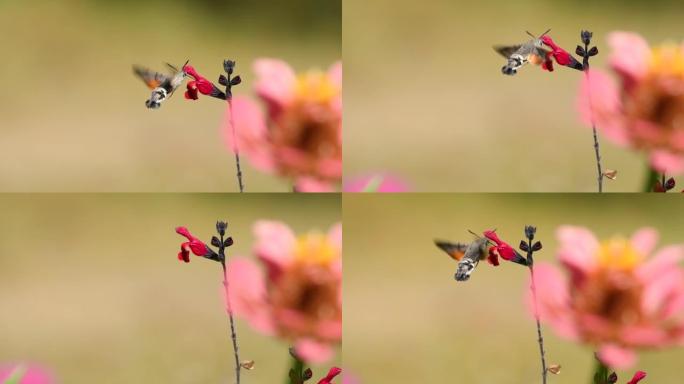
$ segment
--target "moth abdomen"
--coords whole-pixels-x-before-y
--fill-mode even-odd
[[[475,268],[477,266],[477,262],[470,259],[464,258],[459,262],[455,276],[456,281],[466,281],[469,279],[472,272]]]

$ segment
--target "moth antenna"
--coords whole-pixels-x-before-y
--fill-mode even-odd
[[[527,34],[533,38],[537,39],[535,38],[538,38],[533,34],[528,31],[526,31]]]
[[[551,30],[550,28],[546,30],[540,37],[540,38],[544,36],[550,32]]]
[[[480,236],[474,232],[472,230],[468,229],[468,232],[475,236],[475,237],[480,238]]]

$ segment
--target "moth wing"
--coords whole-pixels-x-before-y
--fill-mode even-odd
[[[514,53],[518,51],[521,47],[520,43],[519,45],[512,45],[508,46],[500,45],[493,46],[493,49],[498,53],[506,58],[508,58]]]
[[[134,65],[133,68],[134,74],[140,78],[148,87],[148,88],[153,89],[159,87],[163,83],[170,80],[169,76],[149,69],[141,66]]]
[[[460,261],[463,257],[469,245],[462,243],[453,243],[439,240],[435,240],[435,245],[441,249],[445,252],[452,258],[457,261]]]

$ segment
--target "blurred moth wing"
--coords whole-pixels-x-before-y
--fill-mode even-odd
[[[479,237],[469,244],[461,243],[452,243],[444,241],[436,240],[435,241],[436,246],[446,252],[449,256],[458,261],[458,264],[455,276],[456,281],[467,281],[479,262],[487,257],[487,251],[488,239]]]
[[[166,74],[154,71],[142,66],[134,65],[133,68],[134,74],[138,77],[152,90],[150,98],[145,102],[146,106],[151,109],[156,109],[160,107],[162,102],[168,99],[182,83],[187,75],[183,70],[179,70],[170,64],[166,64],[171,70],[171,74]]]

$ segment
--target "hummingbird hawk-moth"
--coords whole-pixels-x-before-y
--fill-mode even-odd
[[[547,60],[547,56],[552,50],[544,45],[542,38],[551,30],[549,29],[540,36],[536,37],[529,32],[526,33],[533,38],[526,43],[507,46],[501,45],[493,46],[494,50],[503,56],[507,59],[507,63],[503,66],[501,70],[503,74],[512,76],[516,74],[519,69],[529,62],[538,65]]]
[[[182,83],[188,74],[184,70],[189,61],[187,61],[180,70],[170,64],[166,63],[172,73],[166,74],[153,71],[147,68],[135,65],[133,67],[134,74],[137,76],[152,90],[150,98],[145,102],[146,108],[155,109],[160,107],[162,102],[170,98],[175,91]]]
[[[468,244],[464,243],[453,243],[439,240],[435,240],[435,244],[452,258],[458,262],[455,278],[458,281],[467,281],[474,270],[480,261],[488,257],[488,248],[489,240],[485,238],[474,235],[478,237],[472,242]]]

